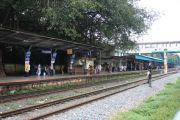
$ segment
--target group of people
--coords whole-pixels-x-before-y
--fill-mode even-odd
[[[53,67],[52,66],[48,66],[48,65],[43,67],[43,69],[40,64],[39,64],[37,68],[36,74],[39,76],[44,76],[49,75],[50,76],[55,74],[55,71]]]
[[[97,65],[94,69],[92,65],[89,65],[89,74],[94,74],[92,73],[99,74],[102,70],[102,66],[101,65]],[[148,69],[147,74],[148,79],[149,87],[152,87],[152,83],[151,85],[152,81],[151,79],[152,75],[152,63],[150,62],[147,67],[147,71]],[[106,65],[106,70],[107,68],[108,72],[111,72],[109,73],[116,71],[114,70],[113,69],[113,68],[111,64],[107,66]],[[118,71],[126,71],[126,66],[122,66],[121,68],[120,66]]]
[[[106,64],[108,65],[103,65],[103,71],[106,71],[110,73],[113,72],[119,72],[126,71],[127,67],[125,66],[114,66],[110,64]]]
[[[52,65],[50,66],[47,65],[43,67],[41,67],[40,63],[37,67],[33,66],[33,68],[31,70],[31,74],[37,74],[39,76],[47,76],[45,75],[51,76],[55,74],[55,71]],[[89,74],[100,74],[102,70],[102,66],[100,65],[98,65],[94,67],[91,65],[88,66],[90,67],[86,70],[85,70],[84,74],[87,74],[89,71]],[[152,87],[151,83],[152,71],[152,63],[150,62],[147,67],[147,74],[149,86]],[[112,72],[116,71],[116,69],[112,67],[112,65],[111,64],[103,67],[105,68],[104,71],[108,70],[107,71],[111,73]],[[25,67],[25,72],[26,72],[25,76],[28,76],[30,71],[30,65],[29,65]],[[123,67],[119,67],[119,69],[117,68],[118,73],[120,71],[126,71],[126,69],[123,65]],[[64,74],[64,66],[61,66],[60,69],[62,74]]]
[[[89,69],[88,67],[86,71],[86,67],[85,70],[86,72],[83,73],[86,74],[88,73],[91,74],[100,74],[102,71],[111,73],[112,72],[117,72],[126,71],[127,66],[126,68],[126,66],[121,66],[117,67],[110,65],[112,64],[103,65],[103,66],[99,64],[99,65],[94,66],[90,65],[89,64]]]
[[[95,66],[91,65],[88,66],[90,67],[86,70],[84,71],[88,71],[83,73],[86,74],[88,73],[91,74],[100,74],[101,70],[102,70],[102,66],[100,65]]]
[[[55,74],[55,70],[54,70],[53,66],[49,66],[47,65],[42,67],[39,63],[38,66],[33,65],[33,66],[30,67],[30,63],[29,65],[25,66],[25,75],[26,77],[30,75],[44,76],[48,75],[51,76]]]

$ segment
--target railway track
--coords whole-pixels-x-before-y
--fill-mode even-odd
[[[110,93],[100,96],[96,98],[90,99],[76,104],[57,110],[56,110],[50,113],[42,114],[41,116],[37,116],[33,118],[27,118],[33,120],[42,119],[46,117],[50,116],[57,113],[63,112],[70,109],[86,104],[90,102],[98,100],[103,98],[117,93],[134,87],[147,83],[147,79],[142,79],[137,81],[126,83],[119,85],[117,85],[102,89],[87,93],[79,95],[73,96],[74,97],[69,97],[59,100],[55,100],[57,101],[50,102],[43,104],[38,105],[25,108],[17,110],[4,113],[0,114],[0,118],[4,118],[19,114],[20,114],[37,109],[39,109],[47,107],[54,105],[65,103],[75,100],[75,99],[86,98],[100,94],[104,92],[111,91]],[[153,79],[158,79],[164,77],[166,77],[168,74],[166,75],[161,75],[153,77]],[[170,73],[169,74],[173,74],[174,72]]]
[[[110,83],[120,81],[119,79],[116,79],[114,80],[98,81],[99,82],[90,83],[86,83],[79,85],[71,86],[66,88],[62,88],[54,89],[50,90],[38,91],[35,93],[26,93],[18,95],[13,95],[1,96],[0,99],[0,104],[3,103],[15,101],[20,100],[31,98],[38,97],[42,96],[56,93],[63,92],[70,90],[74,90],[76,89],[89,87],[93,86],[107,83],[112,82]],[[134,76],[133,78],[135,78]]]

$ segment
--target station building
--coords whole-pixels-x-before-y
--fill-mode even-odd
[[[62,74],[66,73],[71,74],[82,74],[86,73],[89,66],[96,66],[95,62],[102,64],[102,71],[107,71],[108,65],[112,66],[112,72],[121,71],[129,71],[142,70],[146,70],[149,62],[152,62],[154,69],[162,69],[164,60],[156,58],[142,55],[133,54],[135,55],[113,56],[105,55],[103,50],[99,47],[75,42],[68,41],[57,38],[55,38],[39,35],[26,32],[7,29],[1,27],[0,30],[0,76],[19,75],[23,75],[27,66],[30,66],[30,72],[29,70],[30,75],[35,75],[40,63],[42,70],[49,67],[53,68],[56,74]],[[173,67],[173,63],[168,63],[168,67]]]

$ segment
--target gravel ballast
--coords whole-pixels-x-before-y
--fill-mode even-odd
[[[95,102],[73,109],[63,113],[46,118],[46,120],[106,120],[110,118],[113,114],[117,112],[126,111],[135,107],[140,104],[148,97],[152,96],[156,94],[160,91],[164,89],[165,84],[175,82],[180,75],[179,73],[177,73],[169,76],[152,82],[152,88],[147,85],[149,84],[145,84],[134,88],[117,94]]]

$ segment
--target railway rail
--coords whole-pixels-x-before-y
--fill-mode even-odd
[[[72,100],[83,98],[87,98],[95,95],[100,94],[104,92],[110,91],[112,91],[104,95],[100,96],[96,98],[90,99],[76,104],[57,110],[50,113],[42,114],[41,116],[37,116],[33,118],[29,118],[27,119],[35,120],[44,118],[52,115],[58,113],[63,112],[67,110],[71,109],[75,107],[83,105],[96,100],[101,99],[106,97],[120,92],[125,90],[130,89],[137,86],[147,83],[147,79],[143,79],[141,80],[135,81],[127,83],[121,84],[122,85],[117,85],[106,88],[100,89],[101,90],[96,90],[92,92],[85,93],[83,94],[70,97],[69,97],[62,99],[46,103],[38,105],[25,108],[13,111],[2,113],[0,114],[0,118],[4,118],[19,114],[20,114],[31,111],[37,109],[41,109],[46,107],[50,107],[50,106],[69,102],[70,101],[74,101]],[[164,77],[165,77],[170,74],[176,73],[177,72],[172,72],[165,75],[154,76],[153,79],[158,79]]]

